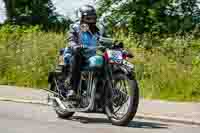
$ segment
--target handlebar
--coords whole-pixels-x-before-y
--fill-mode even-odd
[[[125,56],[130,57],[128,58],[133,58],[134,56],[129,52],[125,50],[123,50],[124,46],[125,45],[121,42],[115,41],[114,43],[114,40],[110,38],[100,37],[98,43],[97,41],[97,46],[93,47],[95,46],[90,47],[92,46],[86,47],[81,47],[81,49],[86,50],[99,50],[104,52],[106,49],[121,50]]]
[[[100,50],[104,52],[106,48],[109,48],[101,45],[100,45],[96,47],[82,47],[82,50]],[[133,54],[125,50],[121,50],[123,54],[130,58],[133,58],[134,57]],[[113,46],[109,49],[117,50],[115,49],[119,49],[120,48],[115,48],[115,46]]]
[[[91,50],[103,49],[107,48],[107,47],[100,45],[101,46],[91,47],[92,46],[88,47],[81,47],[81,49],[86,50],[88,49]]]

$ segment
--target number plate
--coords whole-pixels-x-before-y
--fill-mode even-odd
[[[123,60],[123,56],[121,51],[113,50],[108,50],[107,52],[110,63],[114,63],[121,64]]]

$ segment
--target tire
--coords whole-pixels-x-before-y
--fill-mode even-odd
[[[68,119],[73,116],[73,114],[76,112],[68,112],[61,109],[57,104],[57,102],[56,104],[53,100],[53,107],[58,117],[64,119]],[[52,82],[53,83],[49,83],[49,88],[50,86],[51,90],[56,91],[55,86],[56,85]]]
[[[111,121],[113,125],[120,126],[127,126],[129,123],[134,117],[137,111],[138,106],[139,102],[139,90],[137,82],[134,77],[131,77],[126,75],[122,73],[117,73],[113,75],[114,80],[125,79],[129,79],[129,84],[131,84],[131,89],[132,87],[131,91],[132,95],[128,97],[130,98],[130,103],[131,104],[129,104],[127,112],[123,117],[122,119],[118,120],[111,117],[112,118],[109,118]],[[106,112],[108,116],[113,113],[112,112],[111,110],[112,110],[110,105],[108,106],[106,106]]]
[[[74,112],[70,112],[64,111],[58,107],[56,109],[54,106],[54,109],[58,117],[64,119],[68,119],[74,115]]]

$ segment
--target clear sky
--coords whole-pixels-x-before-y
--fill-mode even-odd
[[[74,14],[75,10],[76,9],[80,7],[81,5],[88,4],[94,4],[94,1],[96,0],[52,0],[54,4],[57,9],[57,13],[58,12],[64,15],[70,15],[70,16]]]
[[[6,12],[4,7],[4,3],[2,1],[4,0],[0,0],[0,23],[3,23],[5,21],[6,17]]]
[[[52,0],[52,1],[54,4],[57,10],[57,12],[63,15],[68,16],[73,16],[73,15],[75,11],[75,9],[79,8],[81,5],[88,4],[94,4],[94,1],[96,0]],[[4,3],[2,1],[4,0],[0,0],[0,23],[2,23],[6,18],[6,14],[4,6]]]

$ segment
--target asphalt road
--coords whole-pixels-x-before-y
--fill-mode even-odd
[[[120,132],[127,133],[188,133],[192,132],[193,133],[200,133],[200,127],[196,126],[178,124],[174,123],[165,123],[157,121],[152,121],[140,120],[136,119],[130,123],[129,127],[120,127],[114,126],[108,121],[104,115],[88,114],[83,114],[77,113],[72,120],[65,120],[57,118],[57,117],[52,108],[47,106],[36,105],[26,104],[7,102],[0,102],[0,133],[59,133],[63,132],[72,133],[122,133]],[[82,123],[82,121],[86,120],[89,122],[87,123]]]

